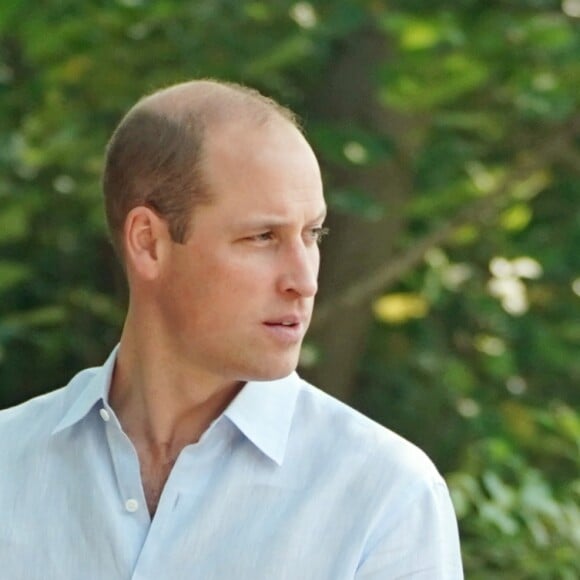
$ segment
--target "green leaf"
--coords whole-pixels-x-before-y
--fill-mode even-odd
[[[60,326],[65,322],[66,316],[66,310],[61,306],[46,306],[21,312],[11,313],[4,317],[1,323],[2,327],[12,328],[20,330],[45,327]]]
[[[242,77],[254,79],[262,77],[273,72],[277,72],[300,63],[303,60],[310,57],[314,50],[314,44],[312,40],[304,34],[296,34],[286,38],[268,51],[250,60],[244,67],[242,73]]]
[[[425,58],[417,59],[405,66],[403,61],[396,64],[385,65],[382,70],[382,82],[378,95],[381,102],[386,106],[405,112],[430,110],[442,105],[448,104],[485,84],[490,77],[490,69],[486,62],[474,56],[459,52],[454,52],[435,61]]]
[[[26,236],[28,227],[28,217],[24,205],[12,204],[4,208],[0,213],[0,244],[10,242],[14,242],[22,239]]]
[[[26,265],[4,260],[0,260],[0,291],[4,291],[20,284],[29,279],[32,274],[30,267]]]

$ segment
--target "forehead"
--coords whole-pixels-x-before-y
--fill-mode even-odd
[[[324,203],[320,170],[315,155],[300,131],[285,119],[275,120],[260,124],[238,122],[208,130],[204,150],[204,163],[205,177],[216,206],[231,207],[237,211],[279,213],[291,211],[320,213],[324,208]]]

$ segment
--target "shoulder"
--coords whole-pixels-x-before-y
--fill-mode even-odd
[[[319,448],[339,454],[340,458],[352,461],[353,466],[358,465],[369,473],[376,473],[379,478],[386,477],[391,485],[396,481],[403,486],[411,482],[415,485],[422,481],[428,485],[443,484],[443,480],[430,458],[418,447],[391,430],[367,417],[358,411],[301,379],[301,387],[297,403],[296,421],[311,426],[310,430]]]
[[[446,485],[431,459],[414,444],[303,380],[299,386],[289,448],[289,465],[297,471],[309,498],[316,497],[328,512],[333,514],[332,525],[337,529],[345,522],[344,542],[357,551],[357,577],[458,579],[462,577],[456,518]]]
[[[27,401],[19,405],[0,411],[0,457],[6,452],[27,446],[46,439],[55,428],[72,402],[98,369],[90,368],[80,372],[65,386]]]

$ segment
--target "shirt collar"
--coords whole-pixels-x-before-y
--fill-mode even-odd
[[[300,380],[297,373],[293,373],[282,379],[271,381],[249,381],[227,408],[224,414],[259,450],[279,465],[283,462],[299,390]]]
[[[99,401],[108,408],[107,399],[119,345],[117,345],[102,366],[83,371],[73,378],[67,388],[71,390],[71,395],[66,412],[53,431],[53,435],[72,426],[84,418],[95,405]],[[86,384],[86,373],[92,373]]]
[[[284,378],[272,381],[251,381],[246,384],[224,412],[225,416],[262,452],[280,466],[283,462],[299,390],[300,379],[295,372]],[[99,401],[109,410],[107,399],[119,345],[117,345],[107,359],[103,366],[81,372],[71,382],[68,387],[72,390],[70,402],[64,415],[53,431],[54,434],[66,429],[82,420]],[[85,372],[93,372],[85,386],[74,384],[86,376]]]

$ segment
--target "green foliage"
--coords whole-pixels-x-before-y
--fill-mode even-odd
[[[447,474],[460,520],[467,578],[577,578],[580,545],[579,414],[580,356],[580,199],[578,142],[565,137],[580,111],[580,21],[561,9],[566,4],[550,0],[432,2],[365,0],[300,2],[278,1],[172,0],[65,1],[25,2],[8,2],[0,11],[0,404],[5,406],[64,383],[78,368],[100,363],[118,338],[127,291],[106,238],[99,187],[103,148],[116,122],[138,97],[160,86],[192,77],[209,76],[250,83],[298,110],[327,172],[330,208],[374,224],[391,209],[379,195],[342,179],[346,171],[361,175],[393,161],[411,175],[412,191],[402,217],[408,222],[397,248],[401,254],[473,201],[492,199],[507,178],[502,204],[492,220],[473,217],[456,228],[443,247],[431,248],[421,266],[400,279],[375,324],[359,372],[355,402],[365,411],[424,447]],[[374,94],[359,97],[378,101],[389,115],[422,120],[420,129],[397,140],[382,122],[330,118],[313,96],[321,93],[342,55],[371,31],[386,40],[383,58],[369,64]],[[559,153],[551,160],[536,156],[544,141],[561,135]],[[522,160],[531,160],[532,169],[523,177],[509,178]],[[422,308],[408,309],[410,296]]]

